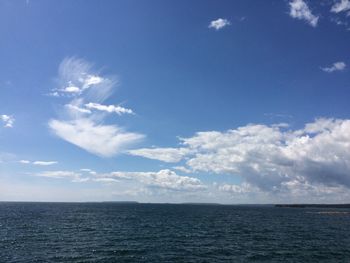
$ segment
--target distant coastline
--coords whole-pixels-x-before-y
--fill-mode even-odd
[[[350,208],[350,204],[276,204],[275,207],[279,207],[294,208]]]
[[[246,204],[241,203],[235,204],[221,203],[199,202],[193,202],[173,203],[167,202],[163,203],[149,202],[127,201],[73,201],[69,202],[65,201],[0,201],[0,205],[2,203],[16,203],[29,204],[34,203],[32,204],[39,203],[37,204],[44,203],[42,204],[48,203],[55,204],[53,203],[62,204],[100,204],[123,204],[128,205],[126,204],[135,205],[187,205],[191,206],[195,205],[202,206],[200,205],[207,206],[236,206],[259,207],[265,207],[288,208],[350,208],[350,204],[250,204],[252,203]]]

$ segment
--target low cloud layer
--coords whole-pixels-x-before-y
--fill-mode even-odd
[[[173,152],[180,150],[185,154],[175,156],[178,158],[166,158],[166,161],[184,162],[182,169],[192,173],[203,172],[217,174],[228,174],[243,179],[243,184],[231,187],[225,186],[221,190],[240,192],[255,192],[259,191],[273,193],[304,191],[308,190],[324,192],[339,189],[350,188],[350,120],[332,119],[321,118],[307,124],[303,129],[293,130],[277,125],[252,124],[223,132],[216,131],[198,132],[192,137],[181,139],[182,148],[173,148]],[[148,151],[144,149],[132,151],[132,154],[163,161],[162,150],[165,156],[169,154],[169,148],[153,148]]]
[[[72,171],[46,171],[35,174],[37,176],[58,179],[68,179],[74,182],[95,182],[111,184],[112,183],[121,183],[127,181],[137,183],[143,187],[154,189],[158,189],[170,191],[200,191],[208,188],[198,179],[193,177],[177,175],[174,171],[166,169],[155,172],[123,172],[119,171],[101,174],[95,172],[89,169],[82,169],[78,172]]]
[[[147,186],[161,188],[171,190],[191,190],[189,191],[198,190],[202,190],[206,189],[206,186],[202,184],[200,180],[194,177],[182,176],[178,175],[173,171],[166,169],[155,172],[114,172],[110,174],[113,178],[134,180],[138,181]]]

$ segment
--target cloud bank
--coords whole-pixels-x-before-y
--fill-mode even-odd
[[[95,172],[88,169],[81,169],[80,172],[70,171],[46,171],[35,174],[37,176],[58,179],[68,179],[74,182],[86,182],[90,181],[110,184],[111,183],[118,183],[127,181],[135,183],[139,183],[142,187],[153,189],[160,189],[168,191],[201,191],[208,188],[198,179],[193,177],[179,175],[168,169],[164,169],[157,172],[123,172],[119,171],[101,174]]]
[[[184,162],[185,166],[180,166],[182,170],[194,173],[203,172],[215,174],[226,174],[241,178],[243,183],[239,185],[220,187],[225,191],[245,193],[249,192],[288,193],[305,191],[322,192],[334,192],[350,188],[350,120],[320,118],[311,123],[307,123],[303,129],[291,130],[283,126],[275,125],[252,124],[223,132],[216,131],[198,132],[192,137],[180,139],[182,144],[180,148],[157,148],[135,150],[131,154],[162,161]],[[170,153],[177,153],[176,157],[163,158]]]

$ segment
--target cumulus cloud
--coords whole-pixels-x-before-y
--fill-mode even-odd
[[[216,20],[211,21],[208,27],[211,28],[216,29],[214,30],[219,30],[225,27],[230,25],[231,24],[229,20],[221,18],[219,18]]]
[[[15,120],[12,116],[7,115],[3,114],[4,115],[0,115],[0,121],[1,121],[4,123],[4,127],[7,128],[12,128]]]
[[[144,135],[127,131],[115,124],[111,125],[104,124],[106,115],[110,113],[123,114],[133,114],[132,110],[118,106],[100,104],[111,95],[117,84],[117,78],[113,76],[102,76],[100,72],[94,69],[92,65],[84,60],[75,58],[65,58],[59,66],[57,81],[58,88],[53,89],[51,93],[57,93],[57,96],[68,98],[69,102],[65,104],[60,113],[61,119],[51,119],[48,124],[53,133],[62,139],[75,145],[91,153],[106,157],[110,157],[118,153],[123,150],[128,146],[141,140]]]
[[[332,5],[331,12],[338,13],[343,12],[349,10],[350,10],[350,1],[348,0],[341,0],[337,1],[333,6]]]
[[[294,189],[303,185],[304,189],[312,187],[315,193],[317,188],[322,189],[350,188],[350,120],[320,118],[305,125],[304,129],[290,130],[274,125],[252,124],[223,132],[216,131],[198,132],[192,137],[180,139],[183,145],[180,149],[187,148],[187,154],[181,155],[185,162],[185,169],[194,172],[204,172],[218,174],[228,174],[241,178],[244,184],[238,187],[226,187],[226,190],[242,192],[255,188],[261,191],[277,193]],[[155,158],[155,154],[150,157]]]
[[[140,148],[142,149],[137,149],[128,151],[128,153],[135,156],[139,156],[151,159],[158,160],[171,163],[175,163],[180,161],[184,156],[188,154],[190,150],[186,148]]]
[[[319,17],[314,15],[313,15],[307,4],[302,0],[294,0],[290,2],[289,1],[290,9],[290,13],[289,13],[291,17],[301,20],[303,20],[310,24],[311,26],[316,27],[318,22]]]
[[[341,61],[333,63],[333,65],[328,67],[323,67],[321,68],[324,72],[331,73],[335,71],[341,71],[345,70],[346,66],[346,64],[344,62]]]
[[[80,93],[81,91],[82,90],[78,87],[73,86],[69,86],[64,88],[60,91],[71,93]]]

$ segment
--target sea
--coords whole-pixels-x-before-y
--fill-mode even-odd
[[[103,203],[27,203],[1,202],[0,207],[0,262],[118,262],[350,262],[350,209],[308,208],[296,208],[250,205],[176,204]]]

